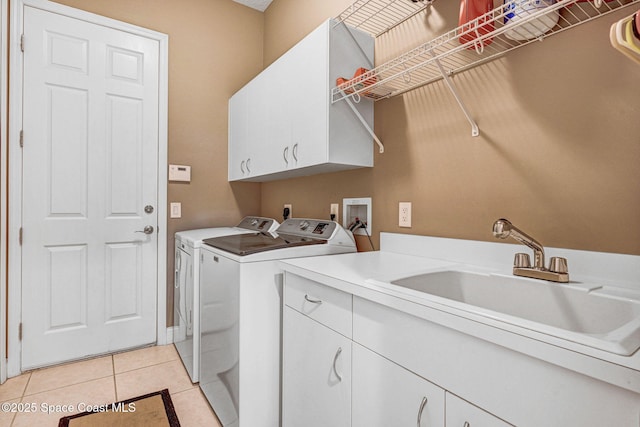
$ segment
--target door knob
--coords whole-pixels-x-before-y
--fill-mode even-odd
[[[143,230],[138,230],[134,232],[138,233],[151,234],[154,232],[154,227],[150,225],[146,226],[145,226]]]

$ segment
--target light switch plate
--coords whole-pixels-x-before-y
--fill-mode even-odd
[[[181,218],[181,203],[179,202],[171,202],[170,205],[170,218]]]

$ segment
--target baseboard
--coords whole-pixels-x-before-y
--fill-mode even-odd
[[[172,327],[167,327],[166,332],[166,343],[164,344],[173,344],[174,342],[174,332],[177,328],[178,327],[170,326]]]

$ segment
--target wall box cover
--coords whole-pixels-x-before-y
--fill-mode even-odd
[[[361,235],[371,235],[372,205],[372,201],[371,197],[366,197],[362,198],[347,198],[343,199],[343,225],[346,229],[350,229],[354,222],[358,219],[366,224],[366,229],[360,228],[354,230],[352,234]]]
[[[169,181],[190,182],[191,178],[191,167],[184,165],[169,165]]]

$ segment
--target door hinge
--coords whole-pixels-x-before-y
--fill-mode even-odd
[[[24,146],[24,135],[23,130],[20,130],[19,137],[19,144],[21,148]]]
[[[22,227],[20,227],[19,232],[19,244],[22,245],[23,239],[23,231]]]
[[[23,324],[22,322],[19,324],[18,337],[21,342],[23,335]]]
[[[24,51],[24,34],[22,34],[20,38],[20,48],[23,53]]]

